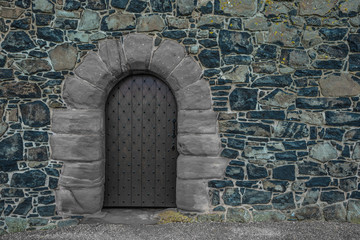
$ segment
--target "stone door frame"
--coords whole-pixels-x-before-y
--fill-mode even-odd
[[[208,180],[222,177],[228,161],[220,156],[221,145],[217,130],[217,115],[211,108],[211,98],[209,84],[202,77],[203,71],[199,64],[191,57],[187,55],[184,47],[175,41],[169,40],[164,40],[156,47],[155,37],[144,34],[129,34],[119,40],[107,39],[99,42],[99,52],[89,52],[74,70],[74,74],[66,79],[63,88],[63,97],[67,105],[66,109],[52,109],[51,120],[53,134],[50,139],[51,157],[64,163],[60,177],[58,187],[55,191],[57,212],[61,215],[75,215],[98,214],[102,211],[103,204],[105,169],[105,127],[104,123],[105,111],[105,102],[110,91],[117,83],[129,75],[140,74],[149,74],[159,78],[169,85],[174,94],[178,107],[178,147],[176,197],[177,208],[187,211],[195,211],[204,212],[209,210]]]

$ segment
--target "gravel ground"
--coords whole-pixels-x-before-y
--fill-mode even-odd
[[[335,240],[344,239],[348,240],[353,239],[360,239],[360,225],[346,223],[324,222],[271,222],[267,223],[250,223],[246,224],[228,223],[193,223],[187,224],[181,223],[177,223],[158,225],[126,225],[104,224],[83,224],[75,226],[45,231],[31,231],[1,236],[0,239],[17,240],[53,239],[60,240],[100,240],[104,239],[108,240],[117,239],[132,240],[149,239],[184,240],[199,239],[203,240],[218,239],[244,239],[248,240],[257,239],[318,239]]]

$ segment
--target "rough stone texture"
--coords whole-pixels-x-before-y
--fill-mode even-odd
[[[322,143],[320,143],[311,148],[310,153],[310,157],[311,157],[321,162],[326,162],[330,160],[336,159],[338,155],[336,150],[330,143],[326,142]]]
[[[18,31],[14,32],[10,32],[10,33],[6,35],[5,39],[1,42],[1,47],[7,51],[12,52],[18,52],[34,48],[35,46],[33,42],[30,38],[28,34],[23,31]]]
[[[138,70],[143,70],[148,69],[149,64],[151,56],[153,45],[153,38],[145,35],[139,35],[141,34],[136,35],[132,34],[124,38],[124,40],[123,47],[127,62],[131,70],[135,71]]]
[[[346,221],[346,211],[343,205],[344,204],[335,204],[335,205],[324,207],[323,211],[324,219],[327,221]]]
[[[211,110],[180,110],[178,113],[178,132],[181,133],[201,133],[199,134],[208,133],[212,133],[216,134],[217,133],[216,122],[217,118],[217,114]]]
[[[116,77],[121,77],[122,74],[128,71],[128,66],[126,66],[126,63],[125,56],[121,42],[117,40],[108,40],[106,41],[101,41],[99,45],[99,55],[101,59],[106,65],[108,70]]]
[[[5,82],[0,85],[0,97],[13,98],[19,97],[22,98],[40,98],[41,96],[41,91],[37,84],[33,83],[23,82]],[[2,115],[0,111],[0,113],[0,118]]]
[[[84,31],[96,29],[100,26],[100,17],[98,13],[90,10],[85,10],[84,12],[83,10],[82,16],[80,20],[78,29]]]
[[[191,15],[191,14],[195,8],[196,4],[196,1],[192,0],[179,0],[177,4],[177,10],[179,13],[179,14],[184,16],[187,15]]]
[[[316,15],[323,16],[327,14],[335,5],[337,1],[334,1],[332,0],[325,3],[321,0],[305,0],[300,3],[300,8],[299,8],[301,16],[302,15]]]
[[[275,24],[270,27],[270,31],[268,37],[268,42],[273,43],[280,43],[285,46],[289,47],[293,47],[298,46],[300,41],[300,37],[298,33],[298,29],[285,23],[281,23],[279,24]]]
[[[69,44],[65,43],[67,44],[59,45],[49,52],[49,56],[51,60],[52,64],[53,67],[55,71],[66,70],[70,70],[71,68],[72,70],[75,65],[77,58],[77,49],[73,46]]]
[[[217,134],[179,134],[178,137],[178,149],[179,153],[186,155],[209,156],[217,156],[220,152],[221,148],[219,139]]]
[[[249,0],[241,1],[232,0],[230,1],[215,1],[216,5],[215,6],[216,11],[221,11],[229,15],[239,17],[250,17],[254,15],[256,13],[257,9],[257,3],[253,1]],[[219,8],[217,10],[216,6],[217,7]]]
[[[243,208],[229,208],[226,215],[226,218],[228,222],[233,222],[246,223],[250,221],[251,220],[251,216],[248,210],[247,210]]]
[[[360,94],[360,86],[359,82],[354,81],[354,77],[350,74],[347,74],[344,73],[340,74],[335,74],[329,75],[319,81],[321,92],[325,97],[338,97],[351,96],[355,96]]]
[[[353,223],[360,223],[360,200],[350,200],[348,201],[347,210],[347,221]]]
[[[48,107],[43,102],[39,101],[35,101],[35,102],[28,103],[20,105],[20,108],[24,124],[33,127],[42,127],[47,125],[50,124],[50,113]]]
[[[254,222],[275,222],[282,221],[286,220],[286,216],[283,214],[279,212],[273,211],[265,211],[263,212],[257,211],[253,213],[253,218]]]
[[[107,16],[103,18],[101,25],[101,30],[106,31],[128,30],[136,28],[135,27],[135,16],[132,14],[114,14],[107,17]]]
[[[105,167],[104,165],[104,161],[80,162],[74,162],[70,161],[64,163],[63,171],[59,181],[59,185],[67,187],[72,187],[76,188],[81,187],[85,188],[86,187],[91,187],[98,186],[104,183],[104,179],[103,172]]]
[[[301,208],[298,210],[296,210],[295,215],[296,219],[300,220],[319,220],[321,219],[321,215],[320,208],[316,205],[312,206],[308,206]]]
[[[176,182],[176,186],[177,190],[176,195],[176,203],[178,207],[185,210],[192,211],[201,212],[205,211],[208,207],[209,202],[208,197],[208,193],[206,189],[207,182],[204,180],[183,180],[178,178]]]
[[[210,91],[209,87],[205,84],[205,80],[200,80],[174,93],[177,100],[179,110],[207,110],[211,108]]]
[[[17,65],[27,74],[33,74],[38,72],[49,71],[51,70],[51,67],[48,61],[40,59],[28,59],[18,62]]]
[[[164,29],[165,25],[163,19],[158,15],[152,15],[148,16],[145,16],[141,17],[138,19],[139,23],[137,25],[137,30],[140,32],[160,31],[163,29]]]

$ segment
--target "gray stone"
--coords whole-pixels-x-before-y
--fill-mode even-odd
[[[200,17],[198,24],[197,23],[198,28],[202,29],[215,28],[220,28],[223,26],[223,22],[224,20],[222,17],[210,15],[204,15]]]
[[[281,14],[287,15],[291,15],[289,13],[293,8],[294,10],[294,6],[291,2],[285,1],[273,1],[269,2],[266,2],[265,8],[264,11],[264,15],[267,17],[275,17]]]
[[[24,10],[20,8],[15,7],[15,8],[2,7],[0,10],[0,17],[5,18],[14,19],[18,19],[24,12]]]
[[[169,17],[167,18],[168,26],[175,29],[187,29],[189,26],[189,20],[187,19],[181,19],[174,17]]]
[[[324,1],[322,0],[304,0],[298,5],[300,5],[299,9],[300,13],[300,15],[314,15],[325,16],[331,9],[335,7],[336,1],[331,1],[324,3]]]
[[[250,135],[266,137],[270,137],[271,135],[270,126],[268,125],[263,124],[259,123],[253,123],[233,121],[221,121],[219,124],[219,128],[220,132],[225,133],[232,133],[246,135]]]
[[[62,134],[55,134],[50,137],[50,141],[52,156],[51,154],[52,159],[70,161],[78,160],[83,161],[95,161],[104,159],[104,137],[97,135],[84,135]]]
[[[54,109],[52,113],[52,126],[51,130],[55,133],[80,134],[99,134],[97,133],[104,134],[104,126],[103,111],[99,109],[100,110],[76,110],[58,109]]]
[[[277,125],[274,128],[274,135],[275,137],[292,138],[297,138],[295,139],[306,137],[309,135],[309,131],[307,125],[302,123],[291,122],[287,121],[279,121]]]
[[[198,63],[191,57],[187,55],[180,63],[171,73],[167,79],[167,81],[172,89],[176,91],[189,85],[199,80],[202,74],[202,69]]]
[[[352,26],[359,27],[360,25],[360,15],[357,15],[357,16],[350,18],[350,19],[349,21]]]
[[[28,34],[23,31],[10,31],[6,36],[4,40],[2,41],[1,46],[3,49],[9,52],[20,52],[24,50],[28,50],[33,48],[36,46],[30,38]]]
[[[41,91],[39,87],[36,83],[24,82],[13,82],[7,81],[9,82],[3,82],[0,86],[0,97],[12,98],[16,97],[23,98],[40,98],[41,96]],[[0,109],[0,118],[1,120],[2,113]]]
[[[23,142],[22,138],[19,133],[13,135],[3,139],[0,142],[0,161],[6,161],[7,163],[11,162],[15,165],[17,164],[13,162],[16,161],[23,160]],[[2,168],[1,171],[6,171],[6,170]]]
[[[352,157],[353,160],[360,160],[360,143],[357,143],[354,148],[353,154]]]
[[[245,0],[241,1],[220,1],[220,9],[226,14],[228,14],[232,16],[241,17],[249,17],[254,16],[257,11],[257,2],[252,0]]]
[[[100,89],[104,90],[109,89],[109,91],[114,84],[111,83],[116,81],[116,80],[113,75],[109,72],[104,62],[100,59],[99,55],[94,52],[89,52],[83,60],[81,64],[75,69],[75,74],[81,78],[82,79],[87,81]]]
[[[178,106],[178,110],[206,110],[211,108],[211,102],[210,89],[208,83],[204,80],[202,79],[192,84],[187,86],[179,91],[175,92],[175,96],[177,100]]]
[[[246,189],[243,195],[242,203],[245,204],[266,204],[270,202],[271,201],[272,193],[267,191],[260,191],[252,189]]]
[[[63,18],[72,18],[79,19],[80,17],[80,12],[70,11],[58,10],[57,8],[56,13],[56,17]]]
[[[36,102],[32,102],[21,104],[20,107],[22,118],[24,124],[33,127],[43,127],[49,124],[50,124],[50,113],[49,109],[46,104],[40,101],[34,101]]]
[[[87,43],[88,41],[89,43],[89,34],[82,32],[68,31],[67,37],[68,35],[69,40],[74,41],[78,41]]]
[[[269,29],[269,25],[266,18],[261,16],[257,16],[253,18],[251,18],[249,19],[244,21],[244,23],[245,29],[252,31],[265,31]]]
[[[178,137],[178,152],[181,154],[187,155],[206,156],[218,156],[221,150],[220,140],[217,134],[179,134]]]
[[[63,92],[63,96],[65,101],[70,107],[80,109],[94,109],[102,107],[106,99],[106,95],[105,92],[95,87],[86,81],[79,78],[75,76],[71,76],[65,80]]]
[[[8,128],[8,124],[5,122],[0,122],[0,137],[4,135]]]
[[[320,194],[320,189],[316,188],[312,188],[314,189],[309,189],[306,194],[303,201],[302,205],[305,206],[309,205],[314,204],[318,201]]]
[[[241,197],[238,188],[226,188],[222,196],[223,200],[225,205],[236,206],[242,205],[241,204]]]
[[[84,10],[79,24],[78,29],[84,31],[98,29],[100,25],[100,17],[98,13],[94,11],[88,10]]]
[[[347,131],[345,135],[345,140],[356,141],[360,140],[360,129],[353,129],[348,131]],[[1,117],[1,113],[0,115]]]
[[[128,66],[126,65],[126,61],[125,56],[121,42],[118,40],[110,39],[106,39],[108,40],[100,41],[99,44],[99,55],[104,63],[106,64],[107,68],[115,77],[119,78],[128,72]]]
[[[330,143],[326,142],[322,143],[319,143],[312,147],[310,151],[310,157],[315,159],[321,162],[326,162],[330,160],[335,159],[338,157],[337,151]]]
[[[8,228],[7,231],[10,233],[22,232],[26,230],[28,224],[26,219],[22,218],[10,217],[5,217],[5,222]]]
[[[353,223],[359,224],[360,222],[360,200],[350,200],[348,201],[347,210],[347,220],[348,222]]]
[[[75,188],[81,188],[99,186],[104,183],[104,174],[103,174],[105,167],[105,162],[103,161],[81,162],[67,161],[64,164],[60,178],[59,185],[66,187]]]
[[[189,211],[204,212],[208,210],[209,206],[209,201],[207,187],[207,180],[183,180],[178,178],[176,182],[176,204],[178,208]]]
[[[296,206],[294,202],[294,193],[292,192],[286,192],[288,193],[281,194],[273,197],[272,202],[272,204],[275,209],[282,210],[292,209],[296,208]]]
[[[350,177],[348,178],[340,179],[340,181],[339,188],[344,191],[347,192],[355,190],[357,190],[357,182],[358,178],[356,177]]]
[[[248,66],[240,65],[238,66],[237,66],[230,72],[225,73],[224,76],[227,79],[231,80],[236,83],[244,83],[248,81],[249,79],[249,68]]]
[[[217,128],[216,130],[217,122],[217,113],[211,110],[182,110],[178,111],[178,132],[181,133],[217,133]]]
[[[256,222],[277,222],[286,220],[286,215],[283,214],[283,213],[276,211],[254,211],[253,214],[253,221]]]
[[[295,216],[299,221],[306,220],[321,220],[321,215],[320,208],[316,205],[312,206],[307,206],[299,209],[295,211]]]
[[[161,31],[163,30],[165,26],[164,21],[159,15],[145,15],[147,16],[142,16],[138,18],[137,27],[138,32],[146,32],[157,31]]]
[[[223,172],[228,163],[227,159],[219,157],[210,157],[194,156],[190,156],[180,155],[177,160],[177,177],[183,179],[209,179],[220,178],[223,176]]]
[[[337,161],[329,161],[326,165],[328,171],[330,176],[337,177],[345,177],[352,176],[356,175],[357,171],[357,166],[359,165],[355,162]]]
[[[94,41],[98,41],[99,40],[104,39],[106,38],[106,34],[101,32],[97,32],[95,33],[90,36],[90,40]]]
[[[354,77],[350,74],[346,73],[343,73],[339,74],[334,74],[328,75],[324,78],[320,79],[319,82],[321,90],[322,95],[326,97],[336,97],[355,96],[360,94],[360,86],[358,82],[354,81]]]
[[[227,212],[226,217],[227,222],[235,222],[246,223],[251,221],[251,216],[248,210],[247,210],[243,208],[228,208]]]
[[[33,0],[32,3],[32,8],[34,12],[52,13],[54,12],[54,4],[52,3],[48,0]]]
[[[136,24],[135,16],[132,14],[114,14],[107,17],[103,18],[101,28],[101,30],[106,31],[110,31],[127,30],[134,29]]]
[[[190,15],[192,13],[196,6],[196,1],[194,0],[178,0],[177,3],[177,9],[179,13],[179,14],[184,16],[186,15]]]
[[[132,34],[125,37],[124,38],[123,42],[123,47],[124,51],[127,61],[127,63],[131,70],[135,71],[138,70],[144,70],[148,69],[152,52],[153,46],[153,38],[149,36],[142,34]],[[156,70],[155,73],[157,73]]]
[[[324,207],[323,210],[324,219],[327,221],[332,221],[345,222],[346,220],[346,211],[342,203],[338,204]]]
[[[27,74],[33,74],[38,72],[49,71],[52,69],[48,61],[47,60],[39,59],[28,59],[18,62],[17,65]]]
[[[303,33],[302,42],[302,43],[305,48],[309,48],[317,45],[323,42],[322,38],[320,36],[318,31],[305,30]]]
[[[270,159],[275,155],[268,153],[268,152],[267,148],[259,147],[254,147],[246,146],[243,153],[243,156],[247,158],[251,158],[259,160],[266,159]]]
[[[278,24],[274,24],[270,27],[270,31],[268,37],[268,42],[273,43],[279,43],[284,46],[289,47],[295,47],[299,45],[300,40],[300,36],[299,32],[297,28],[293,26],[289,26],[289,25],[285,23],[282,23]]]
[[[47,147],[45,146],[41,146],[43,147],[37,147],[28,149],[27,154],[28,155],[27,158],[28,161],[45,161],[49,159]]]
[[[280,62],[283,64],[285,64],[295,69],[304,69],[308,68],[309,60],[309,58],[305,50],[294,50],[282,49],[280,58]]]
[[[49,52],[49,56],[51,60],[53,67],[55,71],[68,70],[72,70],[74,67],[76,63],[77,57],[77,49],[73,46],[70,44],[66,43],[61,45],[57,45],[55,48],[50,51]]]
[[[185,50],[183,46],[174,41],[170,40],[164,40],[160,45],[154,52],[150,65],[150,70],[158,74],[164,78],[165,80],[175,68],[181,61],[185,56]]]
[[[277,89],[272,92],[261,99],[259,101],[260,104],[277,107],[286,108],[295,103],[296,95],[292,94],[293,93],[286,92],[280,89]]]
[[[275,192],[285,192],[287,188],[288,184],[288,182],[286,181],[278,181],[264,180],[263,182],[263,186],[264,190]]]

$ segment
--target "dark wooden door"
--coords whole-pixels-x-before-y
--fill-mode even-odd
[[[175,207],[176,179],[176,161],[178,154],[176,147],[176,123],[177,111],[175,99],[169,87],[162,81],[152,76],[146,75],[134,75],[120,82],[110,93],[106,105],[106,163],[104,207]]]

